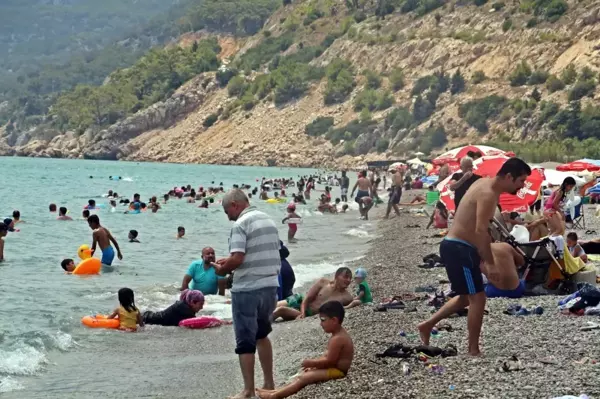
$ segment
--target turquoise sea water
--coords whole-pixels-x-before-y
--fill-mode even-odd
[[[5,262],[0,263],[0,393],[18,390],[28,398],[27,391],[35,388],[41,375],[65,363],[64,358],[75,358],[83,344],[87,350],[102,350],[120,340],[133,339],[113,331],[85,329],[79,322],[84,315],[110,312],[118,305],[116,293],[122,286],[134,289],[137,307],[155,310],[167,307],[177,299],[181,281],[190,262],[199,258],[203,247],[214,246],[218,258],[227,255],[227,241],[231,224],[218,203],[207,209],[198,209],[199,203],[189,204],[182,200],[170,200],[156,215],[149,212],[136,215],[123,214],[125,208],[119,204],[118,212],[109,212],[108,201],[101,196],[111,189],[130,199],[139,192],[143,201],[156,194],[159,198],[172,187],[190,184],[194,187],[223,183],[226,190],[236,183],[255,186],[261,177],[298,177],[315,171],[303,169],[166,164],[15,158],[0,158],[0,218],[11,217],[13,210],[20,209],[23,222],[17,225],[21,232],[9,233],[5,240]],[[291,255],[289,259],[295,271],[298,287],[331,272],[344,262],[361,256],[374,230],[373,224],[359,220],[356,211],[343,215],[323,215],[316,211],[315,199],[298,209],[305,222],[299,226],[298,243],[289,245]],[[59,263],[64,258],[77,259],[77,248],[82,244],[91,245],[91,230],[81,216],[82,208],[91,197],[108,206],[97,212],[103,225],[113,233],[120,245],[124,256],[122,261],[115,260],[116,272],[87,278],[64,274]],[[232,314],[222,297],[209,297],[204,312],[226,318]],[[253,199],[252,204],[271,215],[278,224],[285,215],[285,204],[274,205]],[[56,221],[56,215],[48,212],[49,203],[68,207],[73,222]],[[128,243],[127,234],[132,228],[139,231],[141,244]],[[175,240],[176,228],[181,225],[186,227],[186,238]],[[287,234],[286,225],[280,225],[280,237],[285,240]],[[123,176],[121,181],[108,180],[111,175]],[[339,188],[334,188],[333,197],[339,196]],[[64,360],[55,365],[58,356]]]

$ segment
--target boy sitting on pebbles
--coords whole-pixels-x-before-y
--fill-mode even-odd
[[[354,354],[354,348],[352,340],[346,330],[342,327],[345,311],[343,305],[339,302],[333,300],[322,305],[319,309],[319,314],[321,322],[321,326],[326,333],[332,334],[330,339],[324,356],[317,359],[307,359],[302,362],[303,372],[291,383],[276,390],[255,389],[257,394],[261,399],[279,399],[288,397],[298,392],[307,385],[323,382],[336,379],[344,378],[350,368]]]

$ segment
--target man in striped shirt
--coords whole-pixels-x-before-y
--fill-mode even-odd
[[[233,398],[250,398],[255,396],[254,373],[255,353],[257,349],[264,376],[264,389],[274,389],[272,347],[268,335],[271,331],[272,314],[275,308],[277,300],[278,276],[281,265],[279,250],[280,246],[277,227],[268,215],[251,207],[245,193],[237,188],[228,192],[221,203],[230,221],[234,221],[229,238],[230,257],[217,261],[216,274],[223,275],[235,271],[231,290],[233,322],[236,339],[236,352],[239,356],[241,369],[244,381],[244,390]]]

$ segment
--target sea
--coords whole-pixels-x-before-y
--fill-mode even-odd
[[[146,201],[155,194],[162,202],[162,196],[175,186],[209,187],[222,185],[227,190],[234,184],[258,186],[261,178],[294,178],[319,172],[313,169],[151,163],[0,157],[0,218],[12,217],[13,210],[20,210],[22,222],[16,225],[18,232],[10,232],[5,239],[4,262],[0,263],[0,397],[47,397],[53,391],[57,397],[95,397],[91,394],[74,394],[81,389],[73,373],[105,385],[122,372],[106,373],[112,366],[103,363],[99,354],[96,370],[89,354],[111,353],[107,364],[122,365],[131,359],[120,358],[122,351],[110,349],[134,344],[146,349],[155,345],[170,345],[168,350],[186,351],[190,348],[177,348],[178,334],[193,334],[198,343],[197,352],[209,347],[215,333],[198,330],[181,332],[179,327],[152,327],[134,334],[128,334],[112,330],[92,330],[83,326],[80,319],[87,315],[110,312],[118,306],[117,291],[124,286],[133,289],[137,306],[143,311],[164,309],[178,299],[180,285],[189,263],[200,258],[202,247],[214,247],[218,258],[227,256],[230,222],[217,201],[206,210],[184,200],[171,199],[157,213],[125,214],[125,204],[112,211],[105,196],[109,189],[130,200],[136,192]],[[313,198],[297,210],[303,219],[297,234],[298,242],[288,245],[291,254],[289,260],[296,274],[296,287],[300,288],[350,262],[354,262],[364,254],[375,233],[375,223],[360,220],[354,203],[347,214],[322,214],[316,210],[316,200],[325,185],[318,185]],[[92,243],[92,232],[82,215],[82,208],[93,198],[102,208],[96,211],[103,225],[110,230],[119,243],[124,257],[122,262],[115,258],[115,272],[83,277],[65,274],[59,263],[66,258],[77,259],[79,245]],[[250,203],[270,215],[278,225],[281,240],[287,240],[287,226],[280,223],[285,214],[286,204],[269,204],[254,197]],[[231,319],[231,308],[223,297],[208,296],[202,313]],[[49,213],[49,203],[67,207],[74,221],[57,221],[57,213]],[[138,230],[140,243],[128,243],[127,234],[132,229]],[[176,241],[177,226],[185,226],[186,238]],[[227,351],[233,355],[234,341],[226,341]],[[333,187],[333,198],[340,196],[339,187]],[[91,360],[83,371],[81,359]],[[126,396],[138,397],[128,391]]]

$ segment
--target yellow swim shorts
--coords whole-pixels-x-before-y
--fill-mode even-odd
[[[330,379],[334,379],[343,378],[345,377],[345,373],[336,368],[329,368],[327,371],[327,377]]]

